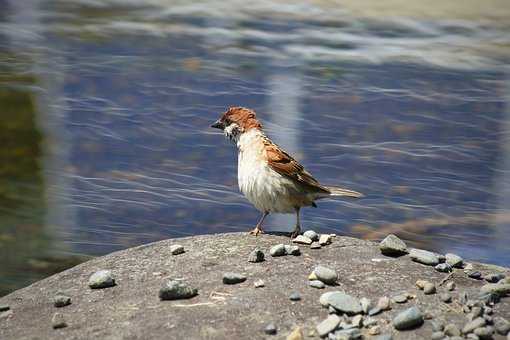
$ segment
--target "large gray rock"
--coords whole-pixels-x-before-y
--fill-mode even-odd
[[[414,306],[401,312],[393,319],[393,323],[394,327],[398,330],[405,330],[421,326],[423,323],[423,316],[421,312],[418,307]]]
[[[379,247],[382,254],[389,256],[401,256],[407,254],[408,252],[406,244],[401,239],[394,235],[390,234],[380,242]]]
[[[426,265],[435,266],[440,263],[439,257],[435,253],[428,251],[420,249],[416,249],[415,248],[411,249],[409,254],[412,260],[416,262],[421,263]]]
[[[335,284],[338,278],[338,276],[334,269],[319,265],[314,269],[313,273],[316,275],[317,279],[325,283],[330,285]]]
[[[190,286],[184,282],[173,280],[169,280],[159,291],[159,298],[162,300],[171,300],[188,299],[198,295],[198,289]]]
[[[89,287],[93,289],[98,289],[111,287],[116,285],[116,283],[111,271],[107,270],[99,270],[92,274],[89,279],[88,282]]]
[[[452,253],[447,253],[446,255],[445,253],[446,263],[448,264],[452,267],[457,268],[462,268],[463,264],[463,260],[462,257]]]
[[[359,300],[343,292],[339,291],[335,291],[325,297],[324,298],[328,305],[334,308],[338,311],[351,315],[361,313],[363,312],[361,304]]]

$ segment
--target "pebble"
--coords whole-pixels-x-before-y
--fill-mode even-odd
[[[263,251],[257,248],[258,249],[255,249],[250,253],[248,258],[248,262],[254,263],[263,262],[265,257]]]
[[[286,255],[286,250],[284,244],[278,244],[270,248],[270,255],[274,257],[282,256]]]
[[[439,331],[435,332],[433,332],[431,336],[431,340],[440,340],[444,338],[445,338],[445,334],[443,332]]]
[[[440,263],[439,257],[436,254],[425,250],[412,248],[409,254],[412,260],[419,263],[427,265],[435,266]]]
[[[59,329],[64,328],[68,326],[64,318],[63,314],[59,313],[55,313],[52,318],[52,325],[53,329]]]
[[[363,324],[363,316],[360,314],[358,314],[354,316],[351,321],[351,325],[357,328],[361,328]]]
[[[508,334],[510,331],[510,322],[507,320],[501,317],[496,317],[494,320],[494,327],[498,334],[503,335],[503,336]]]
[[[447,273],[452,271],[453,270],[451,266],[447,263],[441,263],[437,265],[436,264],[435,269],[440,272],[444,272]]]
[[[324,320],[317,325],[316,329],[320,337],[324,337],[328,335],[331,332],[335,330],[340,323],[341,319],[338,315],[334,314],[331,314]]]
[[[111,287],[116,285],[115,280],[112,275],[111,271],[107,270],[99,270],[91,275],[88,282],[89,287],[93,289],[99,289],[104,288]]]
[[[269,335],[273,335],[277,334],[277,329],[276,327],[273,323],[269,323],[264,329],[264,333]]]
[[[332,269],[319,265],[313,271],[315,274],[318,280],[330,285],[335,284],[338,278],[338,276],[336,272]]]
[[[436,287],[433,283],[427,282],[423,288],[423,290],[424,294],[428,295],[435,294],[436,292]]]
[[[312,240],[311,239],[307,237],[302,235],[298,235],[295,239],[292,240],[292,242],[300,244],[310,245],[312,242]]]
[[[381,297],[378,301],[376,308],[378,308],[383,311],[385,311],[391,309],[391,302],[389,298],[387,297]]]
[[[285,250],[287,255],[297,256],[301,255],[301,252],[299,247],[295,245],[285,245]]]
[[[510,294],[510,284],[505,284],[499,283],[493,284],[495,283],[484,284],[480,289],[481,294],[494,294],[498,296],[505,296]]]
[[[185,251],[184,247],[182,245],[178,245],[178,244],[176,245],[171,245],[170,247],[170,251],[172,255],[176,255],[183,254]]]
[[[446,325],[443,331],[445,334],[446,335],[451,337],[454,336],[460,336],[461,334],[460,330],[459,329],[455,324],[451,323]]]
[[[478,328],[482,327],[486,325],[486,322],[484,318],[480,317],[477,318],[469,322],[463,327],[462,332],[463,334],[467,334],[472,332],[477,328]]]
[[[312,244],[310,246],[311,249],[320,249],[322,248],[320,244],[318,243],[320,242],[312,242]]]
[[[10,310],[10,306],[5,304],[1,305],[0,306],[0,312],[4,312]]]
[[[315,231],[311,230],[308,230],[304,232],[303,235],[304,236],[308,238],[313,241],[317,241],[319,240],[319,236]]]
[[[325,288],[325,284],[321,281],[317,280],[311,280],[313,281],[309,281],[309,285],[312,287],[316,288],[321,289]]]
[[[298,292],[294,292],[290,294],[289,299],[292,301],[300,301],[301,299],[301,297],[299,293]]]
[[[475,329],[474,334],[478,336],[479,339],[484,340],[488,340],[493,338],[492,336],[494,332],[494,331],[492,327],[483,327]]]
[[[408,252],[406,244],[401,239],[394,235],[390,234],[381,241],[379,245],[380,250],[383,255],[392,256],[401,256],[407,254]]]
[[[322,247],[323,246],[330,244],[332,239],[331,235],[323,234],[321,236],[320,234],[319,243]]]
[[[159,291],[159,298],[162,300],[169,300],[188,299],[198,295],[198,289],[190,286],[184,282],[173,280],[169,280]]]
[[[423,316],[421,312],[418,307],[414,306],[399,313],[393,320],[393,326],[398,330],[404,330],[409,329],[423,325]]]
[[[455,282],[451,281],[446,284],[446,288],[448,291],[452,291],[455,290],[456,286]]]
[[[229,272],[223,274],[223,283],[226,284],[236,284],[244,282],[247,278],[245,275],[237,273]]]
[[[417,280],[415,284],[418,288],[418,289],[423,290],[423,289],[425,285],[425,284],[429,283],[429,281],[423,280]]]
[[[257,279],[259,280],[254,281],[254,287],[257,288],[261,288],[265,286],[265,284],[264,280],[260,279]]]
[[[311,271],[313,272],[308,276],[308,280],[312,281],[313,280],[318,280],[317,276],[316,276],[315,272]]]
[[[500,273],[493,273],[491,274],[485,275],[484,278],[487,282],[494,283],[496,283],[505,278],[505,275]]]
[[[399,294],[401,295],[397,295],[392,298],[392,302],[402,304],[407,302],[408,298],[407,294]]]
[[[287,336],[286,340],[301,340],[303,339],[303,335],[301,327],[297,327]]]
[[[371,327],[368,331],[369,335],[376,335],[380,334],[381,331],[380,326],[376,326],[378,325]]]
[[[442,302],[447,303],[448,303],[452,302],[452,298],[451,294],[447,293],[442,293],[441,295],[440,293],[440,298]]]
[[[446,263],[448,264],[452,267],[457,268],[462,268],[463,264],[463,260],[462,257],[452,253],[447,253],[446,255],[445,253]]]
[[[470,272],[468,273],[468,277],[475,279],[480,279],[482,278],[482,274],[478,271],[473,271],[475,272]]]
[[[63,294],[57,294],[54,298],[53,300],[54,304],[55,307],[60,308],[71,304],[71,299],[70,297]]]
[[[328,305],[343,313],[350,314],[348,315],[358,314],[362,312],[361,302],[358,299],[340,291],[336,291],[330,293],[326,298]]]
[[[367,298],[364,297],[360,299],[360,303],[362,307],[362,310],[364,314],[367,314],[370,308],[371,302],[371,300]]]

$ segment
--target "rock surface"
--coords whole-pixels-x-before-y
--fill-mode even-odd
[[[489,283],[469,278],[458,268],[448,282],[455,282],[457,288],[452,293],[454,300],[449,306],[440,301],[438,295],[425,295],[413,284],[420,279],[426,279],[436,285],[439,293],[446,291],[446,284],[439,284],[449,273],[439,273],[432,267],[413,262],[408,256],[392,258],[381,255],[377,243],[346,237],[336,236],[330,245],[318,250],[301,247],[302,256],[267,257],[262,263],[249,263],[246,258],[256,247],[267,253],[272,245],[292,243],[288,237],[266,234],[256,237],[241,233],[208,235],[178,239],[178,243],[185,247],[186,253],[172,257],[169,247],[177,240],[167,240],[125,250],[94,259],[0,298],[0,305],[9,305],[11,309],[0,313],[0,339],[266,339],[287,339],[292,332],[291,339],[319,339],[315,326],[328,317],[328,309],[321,306],[319,299],[324,292],[342,291],[356,298],[365,297],[375,303],[383,296],[394,296],[403,292],[415,294],[415,298],[405,304],[393,304],[391,310],[381,312],[375,316],[381,337],[392,335],[393,340],[416,339],[430,339],[434,330],[431,322],[454,323],[461,329],[468,321],[458,302],[459,292],[467,292],[469,299],[477,297],[481,286]],[[421,327],[408,331],[395,331],[391,322],[395,315],[416,304],[423,313],[431,313],[435,319],[425,321]],[[199,294],[187,300],[160,301],[158,291],[168,280],[182,280],[199,289]],[[338,275],[337,286],[315,289],[308,286],[308,274],[319,264],[333,269]],[[111,270],[117,280],[117,285],[107,289],[89,289],[88,284],[89,275],[103,268]],[[510,297],[505,297],[493,307],[493,317],[510,318]],[[223,285],[222,276],[226,271],[246,274],[249,280],[235,285]],[[53,297],[61,291],[73,299],[71,304],[61,309],[53,307]],[[486,274],[502,271],[509,277],[509,269],[473,263],[473,269]],[[53,329],[51,319],[56,312],[64,313],[67,328]],[[278,326],[277,336],[268,335],[263,331],[270,322]],[[301,302],[290,301],[289,294],[294,291],[300,292]],[[264,280],[267,285],[262,288],[254,288],[255,280]],[[362,328],[361,333],[369,340],[369,328]],[[505,290],[505,286],[488,289]],[[495,340],[507,338],[498,334]]]

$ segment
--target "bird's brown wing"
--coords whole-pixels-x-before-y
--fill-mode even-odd
[[[301,164],[300,164],[287,153],[270,141],[265,141],[264,145],[266,153],[268,165],[275,171],[281,175],[289,178],[319,192],[329,193],[328,189],[320,184],[311,174],[307,172]]]

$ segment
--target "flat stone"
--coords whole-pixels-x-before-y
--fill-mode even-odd
[[[71,299],[69,296],[62,294],[57,294],[54,298],[53,302],[55,307],[59,308],[67,306],[71,304]]]
[[[269,323],[264,329],[264,333],[269,335],[273,335],[277,334],[277,328],[274,323]]]
[[[321,246],[325,246],[331,243],[332,238],[331,235],[323,234],[321,234],[319,238],[319,243]]]
[[[402,304],[407,302],[408,298],[407,294],[400,294],[393,297],[392,296],[392,300],[395,304],[396,303]]]
[[[453,336],[459,336],[461,335],[461,331],[460,330],[455,324],[451,323],[445,326],[443,332],[444,330],[445,335],[452,337]]]
[[[418,249],[412,248],[414,249],[411,249],[409,254],[412,260],[419,263],[432,266],[435,266],[440,263],[439,257],[434,253],[426,250]]]
[[[469,322],[463,327],[462,332],[463,334],[467,334],[472,332],[477,328],[482,327],[486,325],[486,322],[484,318],[480,317],[477,318]]]
[[[55,313],[52,318],[52,325],[53,329],[59,329],[64,328],[68,326],[62,313]]]
[[[359,329],[355,328],[350,328],[352,329],[345,329],[337,330],[334,334],[333,339],[338,340],[354,340],[361,339],[362,335]]]
[[[177,255],[185,253],[185,250],[183,246],[178,244],[174,245],[171,245],[170,247],[170,251],[172,255]]]
[[[427,282],[424,287],[423,290],[424,294],[428,295],[435,294],[436,292],[436,287],[433,283]]]
[[[316,330],[320,337],[324,337],[328,335],[331,332],[335,330],[340,323],[341,319],[338,315],[334,314],[331,314],[324,320],[317,325]]]
[[[293,238],[292,242],[300,244],[310,245],[313,241],[309,238],[305,236],[301,235],[299,235],[294,239]]]
[[[248,262],[255,263],[263,262],[265,258],[263,251],[257,248],[258,249],[254,249],[249,255],[248,258]]]
[[[285,245],[283,244],[279,244],[272,246],[270,249],[270,255],[273,257],[285,256],[287,254],[286,252]]]
[[[335,284],[338,278],[337,274],[334,270],[324,266],[318,265],[313,271],[315,274],[318,280],[330,285]]]
[[[198,295],[198,289],[190,286],[184,282],[173,280],[169,280],[171,281],[166,282],[164,286],[159,290],[159,298],[162,300],[171,300],[188,299]]]
[[[362,312],[362,308],[360,303],[358,299],[351,296],[343,292],[339,291],[336,291],[331,294],[327,296],[327,301],[329,306],[331,306],[336,309],[336,310],[350,315],[357,314]]]
[[[285,245],[285,250],[287,255],[297,256],[301,255],[301,252],[299,247],[295,245]]]
[[[452,271],[453,270],[451,266],[447,263],[441,263],[435,266],[435,270],[440,271],[438,272],[443,272],[447,273]]]
[[[329,299],[331,295],[335,293],[335,291],[331,291],[322,294],[319,299],[319,303],[324,307],[329,307]]]
[[[236,284],[244,282],[247,278],[245,275],[237,273],[232,272],[228,272],[223,274],[223,280],[222,280],[224,284]]]
[[[404,241],[392,234],[387,236],[380,242],[379,247],[380,250],[383,255],[392,256],[400,256],[404,255],[408,253],[407,246]]]
[[[360,314],[358,314],[354,316],[353,317],[351,320],[351,325],[357,328],[361,328],[363,324],[363,316]]]
[[[448,264],[452,267],[457,268],[462,268],[463,266],[463,258],[455,254],[451,253],[447,253],[446,255],[445,253],[446,263]]]
[[[494,284],[492,283],[491,283],[483,285],[480,289],[481,294],[494,294],[500,296],[505,296],[510,294],[510,284],[506,284],[498,283]]]
[[[99,289],[111,287],[115,286],[116,284],[115,280],[112,275],[111,271],[107,270],[99,270],[91,275],[88,282],[89,287],[93,289]]]
[[[322,248],[320,244],[318,243],[320,242],[312,242],[311,246],[310,244],[310,249],[320,249]]]
[[[322,289],[325,288],[325,284],[321,281],[317,280],[313,280],[309,281],[309,286],[313,287],[314,288]]]
[[[319,240],[319,236],[315,231],[311,230],[308,230],[303,233],[303,236],[308,238],[313,241],[317,241]]]
[[[375,308],[371,308],[368,313],[369,316],[374,316],[382,312],[382,309],[378,307],[373,307]]]
[[[398,330],[405,330],[410,329],[421,326],[423,323],[423,316],[421,312],[418,307],[414,306],[399,313],[393,320],[393,326]]]
[[[294,292],[290,294],[289,299],[292,301],[299,301],[301,300],[301,296],[298,292]]]

